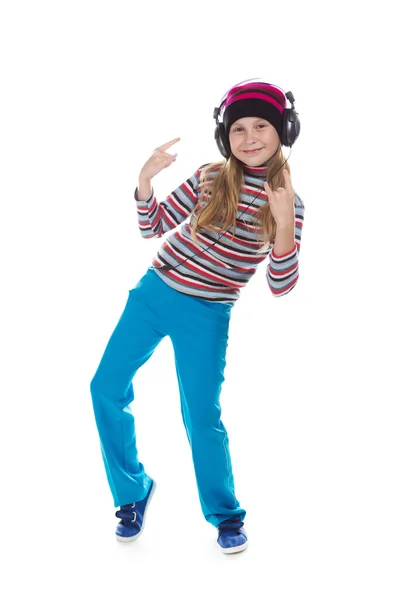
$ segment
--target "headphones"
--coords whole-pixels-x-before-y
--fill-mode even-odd
[[[293,95],[290,91],[286,93],[282,89],[275,85],[265,82],[260,79],[250,79],[237,83],[234,87],[253,82],[255,86],[258,83],[266,83],[282,91],[291,104],[291,108],[285,108],[283,114],[283,123],[281,140],[281,144],[291,148],[299,135],[300,131],[300,121],[294,105],[295,100]],[[229,158],[231,154],[229,139],[229,132],[226,132],[222,120],[222,116],[221,112],[224,107],[226,100],[230,90],[228,90],[221,100],[219,106],[214,108],[213,117],[216,121],[216,125],[214,135],[219,151],[225,159]]]

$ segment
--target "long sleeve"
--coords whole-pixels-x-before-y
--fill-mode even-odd
[[[168,195],[166,199],[160,202],[157,201],[153,188],[150,197],[143,201],[138,199],[138,188],[136,187],[134,194],[137,209],[139,229],[142,237],[145,238],[162,237],[165,233],[175,228],[187,218],[195,206],[198,200],[198,193],[201,170],[206,165],[202,165],[193,175]]]
[[[295,286],[299,277],[299,256],[305,208],[303,203],[299,197],[295,194],[295,242],[292,250],[288,253],[282,256],[276,256],[272,247],[266,273],[267,282],[274,297],[278,297],[288,294]]]

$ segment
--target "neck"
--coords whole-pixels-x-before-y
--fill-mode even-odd
[[[257,177],[264,178],[268,170],[267,163],[263,163],[262,165],[258,166],[249,166],[243,163],[243,172],[246,176],[246,174],[250,175],[254,177]]]

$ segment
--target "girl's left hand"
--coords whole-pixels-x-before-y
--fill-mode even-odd
[[[264,187],[267,194],[271,212],[278,226],[283,226],[293,224],[295,216],[294,205],[294,198],[295,194],[293,189],[288,171],[284,168],[283,173],[285,180],[285,187],[279,187],[274,191],[272,191],[267,182],[264,182]]]

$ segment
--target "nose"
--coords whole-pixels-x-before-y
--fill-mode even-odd
[[[254,143],[255,139],[255,135],[253,131],[249,131],[245,133],[245,142],[248,144]]]

